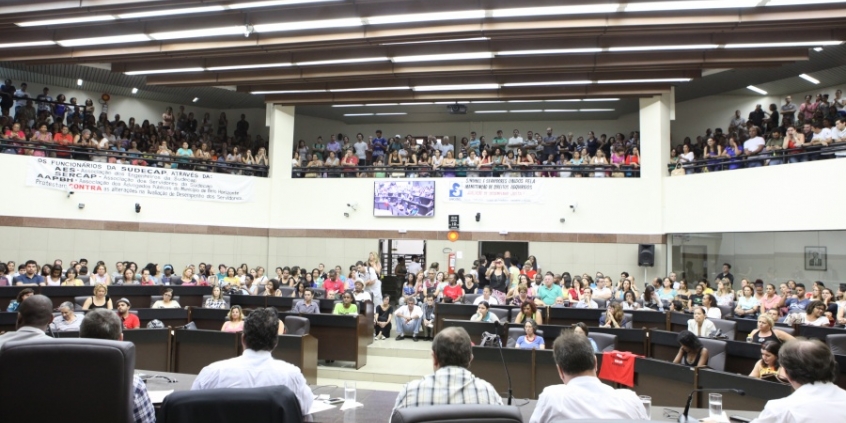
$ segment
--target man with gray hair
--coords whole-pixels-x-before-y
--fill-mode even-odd
[[[80,325],[80,338],[101,339],[117,341],[123,341],[122,327],[122,323],[120,319],[114,311],[106,309],[92,309],[86,314]],[[155,409],[149,397],[145,383],[135,374],[133,377],[133,417],[135,423],[156,423],[156,418]]]
[[[554,342],[553,353],[559,375],[563,384],[546,387],[540,396],[529,423],[540,423],[579,419],[650,420],[641,401],[633,391],[625,389],[614,389],[602,383],[596,375],[596,359],[593,347],[587,337],[570,331],[560,335]]]
[[[17,316],[16,331],[6,333],[0,336],[0,349],[4,343],[11,341],[21,341],[53,339],[44,333],[52,321],[52,303],[50,299],[43,295],[33,295],[23,300],[17,311]]]
[[[432,345],[432,355],[434,374],[426,376],[421,379],[410,382],[404,386],[398,395],[391,417],[401,408],[434,405],[457,404],[477,404],[502,405],[502,399],[491,384],[473,375],[468,369],[473,358],[470,337],[464,328],[456,327],[449,327],[440,331],[434,338]]]
[[[403,340],[407,334],[411,334],[414,341],[417,342],[418,338],[417,336],[420,330],[423,314],[423,310],[419,307],[415,307],[416,301],[413,297],[409,297],[406,302],[406,304],[398,308],[395,314],[398,335],[396,339],[398,341]]]
[[[60,332],[71,331],[79,331],[82,320],[82,315],[76,315],[74,311],[74,305],[70,301],[66,301],[59,306],[58,310],[60,311],[61,315],[54,318],[51,327],[54,331]]]
[[[846,421],[846,410],[843,406],[846,402],[846,392],[833,383],[837,379],[839,372],[833,353],[826,344],[816,339],[797,338],[784,344],[778,352],[779,377],[788,381],[795,391],[788,397],[768,401],[758,418],[753,423],[811,422],[822,421],[841,422]]]

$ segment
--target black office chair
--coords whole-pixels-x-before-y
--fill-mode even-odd
[[[508,319],[509,310],[503,309],[491,308],[490,307],[489,312],[495,315],[501,323],[505,323],[509,320]]]
[[[291,297],[294,292],[294,288],[290,287],[280,287],[279,289],[281,292],[281,296],[284,297]],[[263,294],[264,289],[262,287],[261,290]]]
[[[310,328],[310,322],[308,318],[301,317],[297,316],[286,316],[284,319],[284,323],[286,330],[286,334],[293,335],[305,335],[309,334]]]
[[[734,307],[730,305],[720,305],[716,306],[721,310],[721,318],[723,319],[727,319],[732,318],[733,314],[733,311]],[[732,339],[734,338],[729,338]]]
[[[135,347],[133,343],[95,339],[62,338],[33,341],[6,342],[0,350],[0,372],[6,381],[16,382],[0,384],[0,397],[6,406],[3,411],[3,421],[14,422],[53,422],[83,420],[92,420],[126,423],[133,422],[132,412],[133,378],[135,363]],[[61,386],[69,381],[85,381],[86,389],[78,389],[71,395],[60,389],[44,389],[50,387]],[[37,405],[33,403],[33,392],[38,392]],[[21,365],[28,362],[33,365]]]
[[[721,371],[725,371],[725,366],[727,354],[726,351],[726,341],[703,338],[698,339],[708,351],[709,355],[707,366],[712,369]]]
[[[151,297],[150,306],[152,307],[153,303],[154,305],[156,301],[159,301],[163,299],[163,295],[152,295]],[[177,295],[172,297],[172,301],[179,302],[180,296]]]
[[[438,405],[432,406],[400,408],[391,418],[391,423],[511,423],[522,423],[522,417],[519,409],[515,406],[477,405],[465,405]]]
[[[222,297],[225,303],[226,303],[226,308],[228,309],[229,308],[231,303],[231,299],[230,295],[223,295]],[[212,297],[212,295],[208,294],[210,295],[203,295],[201,304],[204,306],[207,299],[213,298]],[[151,305],[153,304],[152,302]]]
[[[516,327],[510,326],[508,329],[506,347],[511,348],[515,347],[517,339],[521,336],[525,336],[525,329],[521,327]],[[543,330],[539,330],[535,333],[538,337],[543,338]]]
[[[175,392],[165,397],[161,410],[160,423],[179,423],[196,422],[219,423],[239,423],[243,422],[260,423],[298,423],[303,421],[303,413],[298,399],[288,387],[280,385],[255,388],[233,388]]]
[[[597,346],[598,352],[607,352],[615,350],[617,346],[617,335],[611,334],[594,332],[590,332],[588,335],[589,338],[593,339]]]
[[[78,296],[74,297],[75,310],[82,310],[82,308],[85,302],[88,298],[92,297],[92,295],[89,295],[85,296]]]
[[[476,299],[477,298],[483,294],[465,294],[463,301],[464,304],[473,304]]]
[[[313,298],[318,299],[326,298],[326,294],[325,289],[321,288],[314,288],[312,289],[313,293]]]
[[[737,322],[733,320],[716,319],[712,319],[708,318],[715,326],[719,330],[726,336],[728,340],[734,340],[735,338],[737,326]]]
[[[830,334],[826,336],[826,341],[830,348],[833,354],[843,355],[846,354],[846,334]]]

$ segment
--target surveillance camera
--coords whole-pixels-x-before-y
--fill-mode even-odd
[[[135,205],[135,209],[136,213],[140,213],[141,209],[140,203],[136,203]]]
[[[575,212],[577,207],[578,207],[578,203],[573,203],[575,204],[571,204],[570,207],[573,212]]]
[[[348,218],[349,217],[349,213],[348,212],[344,212],[346,213],[343,213],[344,217]]]
[[[74,195],[74,191],[68,191],[67,195],[68,199],[71,195]]]
[[[85,204],[83,203],[79,203],[78,206],[79,209],[83,209],[85,208]]]
[[[565,218],[560,218],[560,223],[565,223]]]

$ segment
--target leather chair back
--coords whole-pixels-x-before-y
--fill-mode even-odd
[[[281,292],[281,296],[284,297],[291,297],[294,292],[294,288],[290,287],[280,287],[279,289]],[[262,287],[261,291],[263,292],[264,289]]]
[[[725,371],[726,355],[727,357],[726,348],[726,341],[712,339],[700,338],[699,340],[708,351],[709,353],[709,358],[707,366],[715,370]]]
[[[511,423],[522,423],[522,417],[519,409],[515,406],[477,405],[459,405],[438,405],[432,406],[400,408],[391,418],[391,423]]]
[[[177,391],[167,396],[162,405],[160,423],[206,422],[215,423],[238,423],[242,422],[261,423],[299,423],[303,421],[301,406],[298,399],[288,387],[280,385],[255,388],[236,388],[184,391]]]
[[[708,319],[726,336],[728,340],[734,340],[736,332],[737,326],[737,322],[732,320],[716,319]]]
[[[78,276],[78,280],[79,278],[83,283],[83,284],[87,286],[90,285],[90,275],[84,275],[82,276]]]
[[[474,302],[481,294],[466,294],[463,299],[463,303],[466,304],[473,304]]]
[[[791,326],[786,326],[778,325],[773,329],[777,329],[782,331],[790,335],[796,336],[795,335],[795,329]]]
[[[151,306],[157,301],[159,301],[163,299],[163,295],[152,295],[151,297],[150,306]],[[180,296],[177,295],[172,297],[172,301],[174,301],[179,302]]]
[[[312,288],[313,294],[313,298],[318,299],[326,298],[326,294],[325,289],[321,288]]]
[[[286,316],[284,319],[284,323],[286,330],[286,334],[293,335],[305,335],[309,334],[310,328],[310,323],[309,319],[303,317],[295,316]]]
[[[722,317],[720,318],[724,319],[728,319],[733,317],[733,307],[730,305],[718,305],[717,307],[720,309]],[[729,338],[732,339],[734,338]]]
[[[615,350],[617,347],[617,335],[612,334],[593,332],[588,333],[588,337],[594,340],[597,344],[598,352],[607,352]]]
[[[624,313],[624,317],[627,321],[625,325],[622,326],[627,329],[632,329],[633,327],[633,314],[629,313]]]
[[[57,422],[79,420],[92,420],[126,423],[133,422],[133,378],[135,363],[135,347],[133,343],[95,339],[61,338],[34,341],[6,342],[0,350],[0,372],[6,381],[17,381],[0,384],[0,397],[6,406],[3,411],[3,421]],[[72,395],[57,387],[66,385],[70,381],[85,381],[86,388],[74,390]],[[37,400],[33,404],[33,392],[37,392]]]
[[[495,315],[500,321],[500,322],[505,323],[508,321],[508,317],[509,311],[505,309],[491,308],[490,307],[489,312]]]
[[[78,296],[74,297],[75,310],[82,310],[82,308],[85,302],[88,298],[92,297],[92,295],[88,295],[84,296]]]
[[[516,340],[521,336],[525,336],[525,329],[521,327],[509,326],[507,336],[507,346],[512,347],[516,345]],[[538,330],[536,334],[539,337],[543,338],[543,330]]]
[[[231,303],[231,299],[230,295],[223,295],[222,297],[224,300],[226,304],[226,308],[228,309],[229,308]],[[201,305],[205,305],[206,300],[212,298],[211,294],[207,295],[203,295]],[[153,304],[152,302],[151,305]]]
[[[827,343],[831,349],[833,354],[843,355],[846,354],[846,334],[829,334],[826,338]]]

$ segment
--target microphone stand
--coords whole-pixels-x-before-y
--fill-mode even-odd
[[[494,322],[495,329],[497,330],[496,338],[498,342],[498,347],[503,365],[506,373],[507,379],[507,405],[512,405],[512,400],[513,396],[512,389],[512,384],[509,371],[502,350],[502,341],[499,332],[502,323],[498,320]]]

